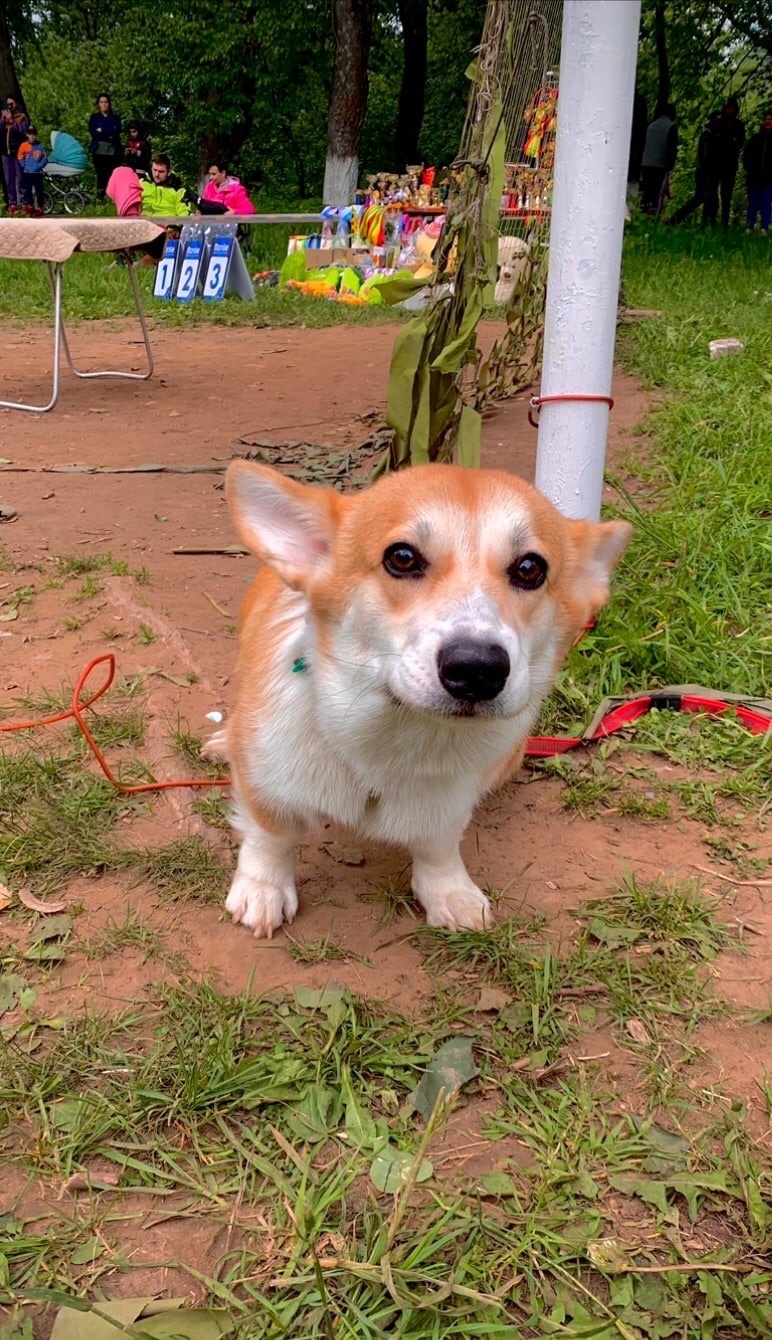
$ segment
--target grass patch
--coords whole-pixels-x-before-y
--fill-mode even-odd
[[[464,1176],[463,1149],[442,1154],[442,1125],[422,1126],[405,1103],[448,1033],[447,1017],[409,1021],[334,989],[285,997],[222,996],[206,984],[160,989],[150,1008],[106,1023],[90,1015],[69,1022],[34,1052],[12,1047],[0,1052],[1,1145],[7,1156],[58,1180],[107,1163],[119,1175],[123,1191],[181,1193],[197,1220],[232,1226],[203,1281],[213,1298],[245,1318],[237,1333],[252,1340],[299,1333],[323,1340],[336,1333],[376,1340],[385,1335],[535,1337],[546,1334],[603,1337],[748,1334],[746,1318],[767,1325],[771,1274],[763,1254],[769,1213],[758,1193],[759,1159],[734,1110],[701,1131],[698,1140],[620,1106],[618,1096],[598,1088],[589,1072],[574,1073],[543,1089],[512,1073],[478,1140],[523,1151],[481,1178]],[[57,1252],[46,1251],[47,1225],[25,1225],[18,1215],[10,1223],[9,1299],[42,1282],[75,1287],[72,1239],[62,1232]],[[405,1159],[406,1180],[394,1195],[377,1191],[379,1148]],[[473,1037],[483,1085],[503,1060],[486,1030]],[[626,1224],[625,1235],[610,1239],[606,1226],[612,1213]],[[732,1235],[719,1243],[713,1235],[719,1213]]]
[[[223,776],[224,765],[221,759],[208,759],[202,755],[203,743],[201,737],[190,731],[187,723],[178,717],[177,723],[170,731],[170,740],[173,747],[180,757],[189,771],[198,775],[216,779]]]
[[[701,894],[698,882],[692,880],[666,884],[659,879],[647,884],[629,872],[620,886],[610,897],[591,901],[583,905],[580,915],[587,920],[588,931],[598,942],[615,948],[645,943],[658,952],[668,953],[685,948],[703,960],[712,958],[732,941],[732,934],[715,920],[715,912],[720,903],[718,899]]]
[[[161,957],[163,950],[163,940],[161,934],[133,911],[128,910],[123,924],[110,924],[84,944],[83,948],[87,958],[102,958],[108,954],[120,952],[127,948],[141,951],[143,962]]]
[[[156,301],[153,296],[154,271],[140,266],[136,271],[146,309],[157,324],[180,328],[209,324],[235,326],[273,327],[396,324],[406,319],[406,315],[386,306],[354,308],[333,302],[310,299],[295,292],[273,288],[256,288],[254,299],[247,301],[228,296],[220,303],[208,303],[199,298],[185,308],[182,304]],[[69,279],[62,306],[65,320],[74,321],[136,316],[131,291],[124,271],[110,268],[110,257],[84,254]],[[0,260],[0,317],[18,321],[51,320],[51,296],[43,266],[35,262],[12,262]],[[246,259],[251,273],[273,263],[277,269],[286,253],[286,239],[292,228],[285,228],[272,244],[259,243],[261,254]]]
[[[769,788],[770,746],[764,738],[752,735],[733,714],[717,717],[657,710],[640,719],[631,730],[588,751],[580,751],[531,765],[535,771],[564,780],[563,805],[588,817],[605,812],[647,820],[666,820],[673,809],[709,827],[720,824],[733,825],[750,816],[762,828],[772,805]],[[641,764],[641,755],[649,754],[664,759],[690,775],[673,779]]]
[[[0,754],[0,866],[11,885],[28,884],[40,893],[48,893],[62,886],[71,876],[98,874],[124,868],[130,859],[111,842],[110,833],[116,820],[130,805],[106,780],[84,773],[81,750],[39,753],[26,749]]]
[[[399,918],[405,916],[416,918],[416,904],[413,898],[408,879],[404,877],[390,877],[380,885],[373,885],[359,895],[363,901],[382,904],[381,926],[387,926]]]
[[[130,574],[130,566],[125,560],[116,559],[112,554],[57,556],[55,561],[58,574],[64,579],[75,577],[83,577],[101,572],[117,576],[124,576]]]
[[[220,830],[229,831],[230,827],[229,815],[230,811],[230,802],[221,792],[213,791],[207,795],[198,795],[192,802],[191,806],[192,812],[202,817],[210,826]]]
[[[352,952],[333,942],[329,934],[317,940],[301,940],[285,932],[288,952],[291,958],[296,962],[305,966],[315,966],[323,963],[349,961],[354,961],[367,964],[368,960]]]
[[[108,750],[132,746],[139,747],[145,743],[145,714],[139,706],[125,705],[117,711],[102,714],[91,707],[88,717],[89,728],[97,743],[103,749]],[[77,738],[82,739],[80,732],[76,725]]]
[[[609,1021],[625,1046],[637,1037],[629,1021],[640,1021],[651,1046],[669,1047],[679,1063],[693,1055],[689,1039],[697,1023],[726,1009],[711,993],[709,964],[721,949],[740,946],[739,938],[715,919],[718,900],[702,896],[696,882],[647,884],[630,874],[610,896],[584,904],[577,914],[582,920],[576,942],[554,949],[546,941],[546,927],[537,921],[522,925],[511,919],[499,923],[489,932],[449,932],[421,928],[413,938],[426,957],[426,969],[445,984],[445,991],[465,992],[487,983],[496,988],[492,996],[480,995],[481,1008],[492,1010],[491,1040],[507,1067],[527,1065],[530,1072],[555,1065],[581,1031]],[[505,1089],[509,1072],[505,1069],[500,1080]]]
[[[134,859],[137,874],[170,901],[184,900],[220,904],[226,895],[230,879],[229,874],[209,844],[197,835],[190,835],[157,850],[143,852]]]

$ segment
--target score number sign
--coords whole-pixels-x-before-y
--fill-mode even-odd
[[[163,300],[170,300],[173,295],[174,279],[179,249],[179,243],[177,239],[167,239],[164,250],[163,257],[157,268],[153,292],[154,297]]]
[[[197,292],[203,253],[203,239],[193,237],[188,242],[180,270],[176,293],[177,301],[184,303],[192,302]]]
[[[203,289],[203,298],[207,301],[214,301],[221,300],[224,296],[229,274],[235,241],[232,236],[222,236],[216,238],[213,243]]]

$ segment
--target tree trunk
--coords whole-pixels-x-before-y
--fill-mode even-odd
[[[247,109],[251,104],[253,93],[250,87],[244,94],[243,103],[244,110],[237,126],[229,132],[222,133],[212,128],[216,121],[216,113],[220,93],[219,89],[211,89],[205,101],[205,105],[213,108],[208,117],[209,126],[202,131],[199,141],[198,151],[200,178],[205,183],[208,169],[214,161],[223,160],[230,167],[248,138],[253,126],[253,116]]]
[[[407,164],[418,163],[418,143],[424,115],[428,57],[428,0],[398,0],[398,13],[403,33],[403,69],[399,98],[395,142],[396,170],[403,172]]]
[[[671,88],[671,81],[667,45],[666,18],[666,5],[664,0],[657,0],[654,16],[654,30],[658,69],[658,84],[655,116],[660,115],[670,100]]]
[[[368,86],[367,68],[370,43],[370,0],[332,0],[332,24],[335,49],[333,80],[328,119],[327,152],[323,192],[324,205],[345,206],[353,203],[358,181],[360,138],[367,108]]]
[[[12,97],[19,103],[23,103],[23,97],[17,74],[13,57],[11,41],[11,34],[8,22],[6,7],[4,3],[0,3],[0,88],[3,98]]]

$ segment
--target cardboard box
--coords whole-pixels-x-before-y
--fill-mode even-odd
[[[372,263],[371,252],[369,248],[331,248],[305,248],[304,255],[308,270],[332,265],[354,266],[361,265],[368,265]]]
[[[359,267],[367,267],[373,265],[372,248],[331,248],[323,249],[307,248],[304,252],[306,266],[309,271],[332,265]],[[413,272],[422,266],[419,258],[413,265],[400,267],[401,269]]]

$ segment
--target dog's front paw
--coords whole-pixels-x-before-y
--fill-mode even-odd
[[[251,930],[256,938],[272,938],[274,932],[285,922],[292,922],[297,912],[298,902],[294,882],[290,881],[282,885],[258,878],[252,875],[236,872],[225,905],[233,920]]]
[[[490,928],[494,922],[493,912],[490,901],[478,887],[470,881],[465,887],[433,891],[429,896],[425,891],[416,894],[426,911],[428,925],[455,931],[465,929],[482,931]]]

